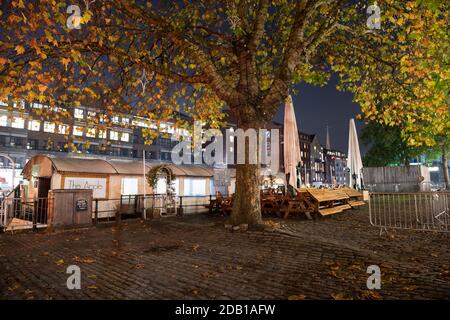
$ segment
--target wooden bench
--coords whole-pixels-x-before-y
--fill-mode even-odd
[[[347,204],[342,204],[344,205],[335,206],[335,207],[319,209],[319,213],[323,216],[339,213],[343,211],[351,208],[351,206]]]
[[[366,204],[363,200],[363,194],[360,192],[354,189],[348,188],[341,188],[336,190],[340,190],[349,196],[349,198],[350,198],[348,203],[352,208]]]

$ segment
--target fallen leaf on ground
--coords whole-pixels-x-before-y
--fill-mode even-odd
[[[417,289],[418,287],[416,285],[412,285],[410,286],[406,286],[402,288],[406,291],[413,291]]]
[[[331,296],[332,296],[334,300],[351,300],[351,298],[345,296],[345,294],[341,293],[337,293],[335,294],[331,294]]]
[[[60,259],[56,261],[55,260],[55,264],[59,266],[60,266],[64,264],[64,260],[62,259]]]
[[[288,297],[288,300],[304,300],[306,296],[301,294],[297,295],[292,295]]]
[[[375,291],[371,290],[365,290],[363,291],[362,292],[360,296],[362,300],[363,299],[376,300],[381,300],[382,298],[381,294]]]
[[[95,262],[95,259],[94,259],[90,257],[85,257],[83,258],[81,257],[76,256],[72,259],[77,262],[89,264]]]
[[[10,291],[13,291],[17,289],[18,287],[19,289],[19,285],[17,284],[13,285],[12,287],[8,287],[9,292]]]

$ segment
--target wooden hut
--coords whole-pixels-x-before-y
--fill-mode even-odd
[[[112,215],[120,203],[121,205],[124,199],[136,199],[136,196],[144,194],[144,182],[146,194],[165,193],[164,181],[159,181],[154,191],[144,177],[144,169],[142,161],[92,159],[88,158],[62,157],[53,157],[45,155],[36,155],[28,161],[23,170],[22,174],[25,180],[22,197],[28,199],[47,198],[49,190],[62,189],[93,189],[93,199],[98,201],[106,215]],[[205,166],[166,164],[176,177],[174,183],[175,195],[184,197],[183,205],[195,204],[206,200],[201,198],[214,194],[213,179],[213,169]],[[146,163],[145,168],[146,172],[158,164]],[[116,208],[109,213],[107,208],[111,207]]]

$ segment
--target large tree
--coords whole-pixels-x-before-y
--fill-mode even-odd
[[[373,167],[381,166],[404,165],[409,165],[410,161],[423,153],[425,149],[409,145],[406,140],[402,138],[401,132],[401,128],[392,126],[382,125],[376,122],[369,122],[364,128],[361,135],[361,142],[369,147],[363,158],[363,162],[364,166]]]
[[[47,101],[51,107],[40,112],[50,112],[56,120],[67,116],[67,109],[57,108],[57,104],[98,103],[106,115],[136,113],[156,122],[173,117],[173,111],[183,111],[214,124],[219,124],[222,106],[226,104],[235,115],[241,128],[262,128],[267,120],[271,120],[293,84],[301,82],[320,84],[327,80],[332,70],[341,74],[345,86],[356,93],[365,113],[370,109],[368,105],[378,97],[376,92],[361,93],[358,86],[374,80],[376,85],[379,76],[392,82],[399,80],[386,70],[399,62],[384,57],[416,56],[397,40],[405,32],[406,26],[399,25],[398,20],[414,21],[413,12],[422,8],[422,1],[410,1],[390,0],[378,1],[382,14],[382,26],[381,30],[368,28],[366,21],[377,22],[366,11],[366,1],[328,0],[260,0],[198,1],[90,0],[78,1],[82,16],[78,19],[72,6],[76,1],[47,0],[34,1],[2,1],[0,29],[0,97]],[[234,224],[244,223],[257,224],[261,222],[259,191],[259,165],[243,164],[236,167],[236,195],[231,219]],[[434,28],[436,21],[423,22],[423,29]],[[92,123],[97,126],[108,125],[93,116]],[[400,98],[405,92],[397,92]],[[406,105],[411,101],[400,101]]]
[[[352,46],[345,49],[347,53],[346,57],[338,59],[333,66],[343,76],[342,87],[351,90],[355,93],[355,99],[362,107],[362,116],[367,123],[377,123],[379,127],[387,128],[387,139],[393,131],[399,131],[402,142],[397,141],[407,149],[437,150],[441,152],[445,184],[449,190],[448,155],[450,143],[450,55],[450,34],[447,29],[450,16],[450,1],[429,1],[406,1],[402,7],[389,0],[392,5],[386,14],[386,19],[392,23],[385,25],[386,37],[373,39],[373,44],[382,50],[375,49],[367,56],[361,56],[356,52],[360,49]],[[349,57],[362,57],[358,68],[354,68],[348,63]],[[389,51],[383,44],[388,44]]]

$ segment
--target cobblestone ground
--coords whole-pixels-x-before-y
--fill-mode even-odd
[[[0,234],[0,299],[274,299],[450,299],[450,234],[408,231],[398,231],[380,236],[379,230],[369,225],[367,207],[312,221],[296,218],[286,220],[270,219],[270,223],[280,228],[283,232],[253,231],[242,233],[230,233],[223,228],[224,218],[202,215],[168,218],[144,223],[139,221],[123,221],[121,225],[44,233]],[[381,290],[367,290],[367,267],[373,264],[379,265],[382,273]],[[68,290],[66,268],[73,264],[80,266],[82,274],[81,290]]]

